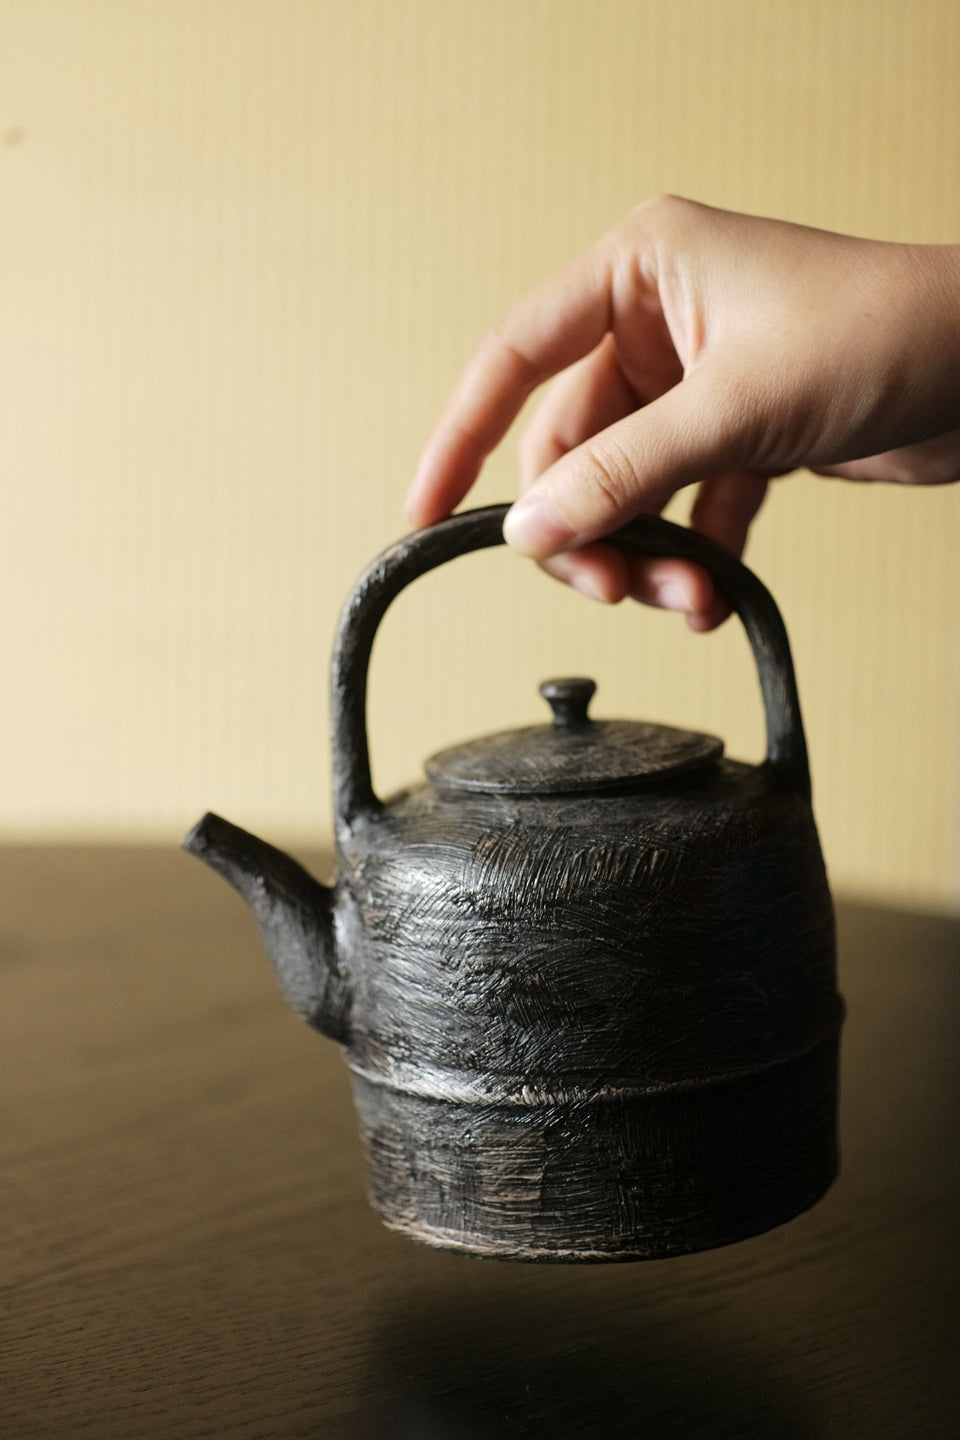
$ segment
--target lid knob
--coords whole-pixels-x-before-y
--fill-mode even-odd
[[[548,701],[553,711],[553,722],[556,727],[580,726],[589,724],[588,707],[596,689],[596,684],[592,679],[581,677],[550,679],[539,686],[540,695]]]

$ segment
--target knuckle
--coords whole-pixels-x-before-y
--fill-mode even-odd
[[[584,450],[582,480],[589,489],[591,496],[591,511],[598,511],[617,519],[629,508],[636,486],[636,477],[632,461],[623,447],[608,441],[603,448],[588,445]]]
[[[484,343],[485,347],[504,356],[516,371],[519,382],[524,388],[532,388],[540,378],[535,364],[511,335],[507,321],[502,321],[487,332]]]
[[[669,233],[687,225],[693,212],[698,208],[694,202],[668,192],[664,192],[648,197],[638,204],[630,213],[629,220],[646,230],[664,233]]]

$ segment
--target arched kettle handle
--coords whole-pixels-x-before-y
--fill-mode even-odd
[[[373,640],[385,612],[396,596],[413,580],[453,558],[503,543],[502,526],[508,504],[462,512],[403,539],[384,551],[361,576],[344,606],[335,642],[332,666],[331,720],[334,743],[334,799],[338,832],[364,813],[378,810],[380,803],[372,790],[366,720],[367,677]],[[693,531],[656,517],[637,517],[604,540],[639,555],[688,559],[703,567],[743,622],[757,666],[765,712],[767,736],[767,765],[786,787],[810,797],[808,758],[791,655],[785,627],[774,600],[761,581],[731,553]]]

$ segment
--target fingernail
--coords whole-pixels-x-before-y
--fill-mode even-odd
[[[655,603],[662,608],[675,611],[690,611],[691,598],[683,586],[675,582],[664,582],[657,587],[655,593]]]
[[[536,558],[543,558],[563,550],[573,537],[572,531],[564,523],[546,495],[533,490],[516,502],[506,516],[503,528],[504,539],[510,547],[521,554]]]
[[[608,597],[594,581],[593,577],[578,572],[571,575],[568,583],[581,595],[591,600],[604,604],[608,603]]]

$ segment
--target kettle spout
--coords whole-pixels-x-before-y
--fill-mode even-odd
[[[217,815],[208,812],[183,840],[183,848],[206,862],[241,893],[254,916],[277,979],[289,1004],[303,1019],[332,1038],[345,1043],[348,1036],[350,997],[345,977],[339,972],[333,926],[333,889],[321,884],[288,855]]]

